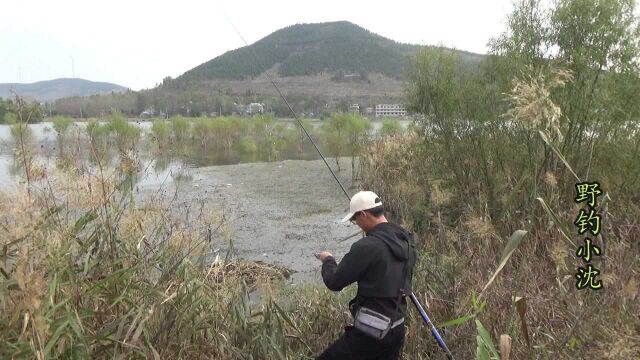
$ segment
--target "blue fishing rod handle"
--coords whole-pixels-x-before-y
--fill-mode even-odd
[[[449,359],[453,359],[453,357],[444,341],[439,333],[435,327],[431,327],[431,332],[433,336],[436,340],[440,347],[446,352],[447,356]]]
[[[409,296],[424,321],[431,330],[432,335],[440,347],[445,352],[448,359],[453,360],[453,356],[439,333],[436,328],[431,321],[426,313],[426,312],[413,292]]]

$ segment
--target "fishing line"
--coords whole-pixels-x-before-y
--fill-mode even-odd
[[[270,75],[268,70],[265,70],[264,73],[267,77],[270,82],[274,87],[299,125],[318,153],[345,195],[349,200],[352,199],[342,184],[337,177],[333,170],[328,163],[326,159],[300,120],[290,104],[279,88],[276,83]],[[223,9],[223,15],[246,46],[249,47],[248,43],[224,11]]]

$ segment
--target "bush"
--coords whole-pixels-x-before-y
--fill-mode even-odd
[[[400,123],[397,119],[384,119],[382,123],[381,127],[379,131],[379,136],[384,137],[400,135],[403,131],[402,125]]]
[[[189,131],[190,125],[189,121],[185,118],[181,116],[177,116],[170,119],[172,133],[175,140],[179,142],[185,140],[187,135]]]
[[[163,147],[169,139],[170,134],[171,130],[167,121],[158,119],[154,120],[151,129],[151,131],[155,138],[158,143],[158,147]]]
[[[139,140],[141,133],[140,129],[136,126],[129,123],[122,115],[115,113],[109,117],[107,125],[110,133],[114,134],[118,148],[122,153],[129,149],[135,147],[136,142]]]
[[[53,127],[59,137],[64,137],[66,134],[70,126],[74,123],[74,119],[67,117],[57,116],[52,119],[52,121]]]
[[[255,141],[252,137],[244,136],[235,144],[235,149],[242,155],[255,154],[257,151],[257,145]]]

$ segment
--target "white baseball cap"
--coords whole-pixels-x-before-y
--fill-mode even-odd
[[[371,209],[382,205],[381,199],[374,192],[368,191],[361,191],[352,196],[350,203],[350,210],[348,214],[342,219],[342,223],[348,221],[355,215],[354,214],[360,211]]]

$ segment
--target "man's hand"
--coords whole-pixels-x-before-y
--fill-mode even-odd
[[[318,257],[323,264],[327,258],[332,256],[332,254],[326,251],[321,251],[323,252],[320,252]]]

